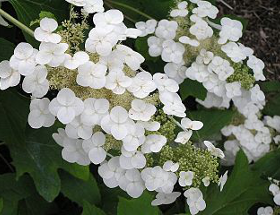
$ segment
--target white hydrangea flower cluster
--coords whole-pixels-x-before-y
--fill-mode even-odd
[[[228,165],[233,165],[237,151],[241,148],[245,151],[250,161],[258,159],[268,152],[273,139],[277,144],[280,140],[280,136],[276,136],[273,138],[270,130],[262,120],[260,112],[263,108],[265,104],[265,96],[258,85],[253,85],[252,80],[244,89],[240,74],[236,74],[236,65],[242,65],[246,67],[254,81],[264,81],[265,79],[263,72],[264,68],[264,62],[253,55],[255,51],[238,42],[242,35],[243,27],[241,22],[227,17],[223,17],[218,25],[208,20],[217,18],[218,9],[209,2],[201,0],[199,1],[192,0],[179,2],[176,8],[171,11],[170,16],[170,20],[162,20],[158,22],[153,35],[148,38],[149,54],[153,57],[161,56],[162,60],[166,63],[164,69],[167,76],[173,79],[180,85],[186,78],[200,82],[207,90],[207,95],[204,101],[197,99],[200,104],[207,108],[230,108],[231,104],[235,105],[245,119],[239,126],[231,125],[223,129],[222,133],[226,136],[235,136],[237,140],[229,140],[224,143],[226,158],[223,162]],[[219,32],[214,34],[213,28]],[[238,77],[236,80],[231,77]],[[184,138],[188,139],[185,133]],[[192,58],[196,61],[191,62]]]
[[[141,35],[144,28],[147,33],[154,31],[155,21],[147,22],[148,27],[139,24],[142,31],[126,27],[123,22],[124,16],[119,10],[111,10],[103,12],[103,1],[75,0],[66,0],[76,6],[81,7],[88,13],[98,12],[93,16],[94,27],[90,31],[85,43],[85,51],[78,51],[74,53],[69,48],[71,44],[64,43],[62,36],[57,33],[58,24],[54,19],[43,18],[34,33],[35,38],[40,42],[39,50],[34,49],[29,43],[20,43],[15,49],[10,61],[4,61],[0,63],[0,86],[1,90],[18,85],[23,76],[22,89],[27,93],[32,94],[28,123],[33,128],[50,127],[55,123],[56,119],[66,127],[59,128],[57,133],[53,134],[53,138],[62,148],[62,156],[64,160],[81,165],[100,164],[98,172],[107,186],[111,188],[118,186],[134,198],[140,197],[144,190],[157,191],[156,199],[151,203],[154,205],[169,204],[175,201],[181,194],[173,191],[178,179],[176,174],[180,165],[171,161],[166,161],[163,166],[147,167],[146,155],[150,153],[158,153],[167,143],[167,138],[159,133],[148,133],[158,131],[161,126],[159,122],[152,120],[159,106],[167,116],[183,129],[176,139],[180,143],[185,144],[190,139],[193,130],[199,130],[204,125],[200,122],[187,119],[185,113],[186,109],[180,97],[177,93],[179,89],[178,83],[164,74],[157,73],[153,75],[145,71],[140,67],[144,60],[143,56],[120,43],[127,38],[136,38]],[[165,38],[163,56],[171,62],[180,63],[177,58],[181,59],[185,49],[182,44],[173,41],[176,33],[177,23],[163,20],[157,29],[157,33],[161,38]],[[189,172],[180,171],[179,184],[184,188],[190,188],[185,194],[193,215],[194,214],[205,209],[206,205],[201,192],[198,188],[190,189],[195,172]],[[67,75],[75,73],[75,87],[71,86],[59,89],[56,97],[50,101],[48,98],[44,97],[50,89],[51,83],[49,79],[50,71],[67,71],[62,78],[67,79]],[[76,87],[83,90],[90,89],[101,94],[105,92],[111,96],[81,98],[75,91]],[[111,137],[120,147],[120,155],[112,156],[107,150],[106,145]],[[208,149],[215,157],[222,157],[223,153],[219,151],[209,142]],[[175,13],[179,16],[184,16],[186,7],[185,2]],[[111,100],[122,96],[126,100],[113,105]],[[183,118],[181,124],[172,117]],[[149,101],[153,100],[153,96],[158,99],[154,103]],[[128,107],[121,103],[129,103]],[[208,178],[208,186],[210,182]]]

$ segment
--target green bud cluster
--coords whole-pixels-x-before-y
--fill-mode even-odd
[[[210,152],[206,150],[195,147],[190,143],[184,144],[186,145],[181,144],[175,147],[165,146],[160,153],[159,164],[162,166],[166,161],[170,160],[176,163],[179,163],[179,168],[176,174],[179,176],[180,171],[191,171],[195,173],[192,186],[199,187],[201,183],[203,178],[209,177],[211,182],[217,183],[219,178],[218,175],[218,165],[219,167],[218,159],[212,156]]]
[[[255,82],[255,80],[254,76],[250,73],[250,68],[242,63],[233,63],[233,67],[235,72],[227,79],[228,84],[229,83],[236,82],[240,82],[242,87],[243,88],[247,90],[251,89],[253,86]]]
[[[169,119],[167,115],[166,115],[162,109],[159,109],[153,117],[152,116],[152,121],[156,121],[160,123],[161,125],[159,130],[155,132],[146,132],[147,135],[152,134],[159,134],[164,136],[167,138],[168,142],[172,142],[175,139],[176,135],[175,131],[176,127],[176,126],[173,121]]]
[[[122,141],[118,140],[117,140],[111,135],[107,134],[105,135],[106,139],[105,143],[103,147],[105,151],[115,150],[117,151],[121,151]]]

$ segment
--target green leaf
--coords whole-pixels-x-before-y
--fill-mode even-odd
[[[233,171],[227,181],[222,192],[221,193],[216,185],[211,186],[207,191],[206,198],[206,202],[207,206],[205,210],[200,213],[200,215],[241,215],[247,215],[250,207],[257,203],[261,203],[270,204],[272,203],[271,197],[268,190],[269,182],[260,178],[260,173],[250,170],[247,158],[243,151],[240,150],[237,156],[235,165]]]
[[[280,149],[277,149],[267,154],[256,162],[252,167],[252,169],[259,172],[265,176],[266,178],[271,177],[275,179],[280,180]]]
[[[89,202],[85,201],[83,203],[83,211],[82,215],[106,215],[105,212],[95,206],[96,205],[91,205]]]
[[[60,193],[60,179],[57,170],[59,169],[63,169],[82,179],[87,179],[89,176],[89,171],[88,167],[84,167],[74,164],[70,164],[64,161],[61,157],[61,148],[56,144],[52,138],[52,134],[58,130],[55,126],[50,128],[32,129],[28,127],[25,134],[26,123],[29,110],[29,99],[26,98],[20,95],[13,90],[0,91],[0,140],[4,141],[9,147],[13,160],[13,164],[16,168],[17,172],[17,177],[21,176],[25,173],[29,173],[33,179],[36,187],[40,195],[42,195],[47,201],[51,201]]]
[[[99,204],[101,200],[101,198],[98,186],[96,181],[91,174],[87,181],[85,181],[76,178],[65,172],[61,171],[59,175],[60,175],[61,181],[61,192],[67,197],[81,206],[83,206],[84,202],[84,200],[89,203],[92,204]]]
[[[193,111],[187,112],[188,117],[193,120],[197,120],[203,122],[203,128],[200,130],[194,133],[192,137],[193,140],[198,141],[202,139],[206,139],[215,136],[215,134],[219,133],[222,128],[230,123],[235,113],[234,111],[228,110],[208,109],[202,109],[204,110]]]
[[[180,93],[182,100],[186,99],[187,97],[192,96],[201,100],[204,100],[206,98],[207,92],[207,91],[202,84],[196,81],[194,81],[190,79],[186,79],[180,86]]]
[[[1,51],[0,54],[0,62],[4,60],[9,60],[11,56],[12,56],[14,51],[15,45],[7,40],[6,40],[2,38],[0,38],[0,46],[2,50],[6,50],[5,51]]]
[[[39,0],[10,0],[10,2],[13,6],[17,14],[19,21],[26,25],[27,26],[29,26],[32,21],[37,19],[41,11],[48,11],[54,14],[55,16],[58,20],[60,22],[67,18],[67,17],[69,13],[69,4],[64,0],[49,0],[45,1]],[[35,39],[28,35],[29,34],[24,33],[25,39],[35,47],[39,44]]]
[[[122,197],[119,197],[119,201],[117,214],[120,215],[131,215],[133,211],[133,215],[158,215],[160,214],[160,210],[158,208],[151,205],[151,201],[153,200],[153,196],[151,196],[148,192],[144,192],[140,198],[136,199],[131,199],[129,200]]]
[[[265,107],[262,112],[263,112],[263,114],[272,116],[276,115],[280,115],[280,93],[277,94],[273,96],[274,97],[269,98],[268,102],[267,102]]]
[[[264,91],[266,93],[275,92],[279,92],[280,90],[280,82],[278,81],[269,81],[267,82],[262,82],[259,84],[263,92]]]
[[[0,214],[2,212],[3,208],[3,198],[0,198]]]
[[[21,207],[23,204],[28,205],[26,208],[27,214],[34,215],[42,214],[49,209],[50,205],[41,197],[37,193],[31,178],[27,175],[25,175],[18,180],[16,180],[16,176],[13,172],[8,174],[0,175],[0,197],[2,197],[2,206],[0,204],[0,213],[2,207],[2,211],[1,215],[12,215],[23,214],[19,212]]]

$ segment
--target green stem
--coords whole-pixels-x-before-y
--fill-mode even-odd
[[[151,16],[141,11],[140,11],[137,9],[123,3],[113,1],[107,0],[107,2],[111,3],[111,4],[120,6],[121,7],[125,8],[141,15],[144,17],[146,17],[148,19],[156,19],[152,17]]]
[[[0,9],[0,15],[2,16],[9,21],[22,30],[31,36],[34,37],[34,32],[28,27],[13,17],[9,14],[4,11],[5,10]]]

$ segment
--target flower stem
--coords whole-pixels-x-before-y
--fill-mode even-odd
[[[107,2],[109,2],[111,4],[119,6],[125,8],[141,15],[144,17],[146,17],[148,19],[156,19],[151,16],[141,11],[140,11],[137,9],[123,3],[113,1],[107,0]]]
[[[5,10],[0,9],[0,15],[2,16],[9,21],[22,30],[31,36],[34,37],[34,32],[28,27],[13,17],[9,14],[4,11]]]

